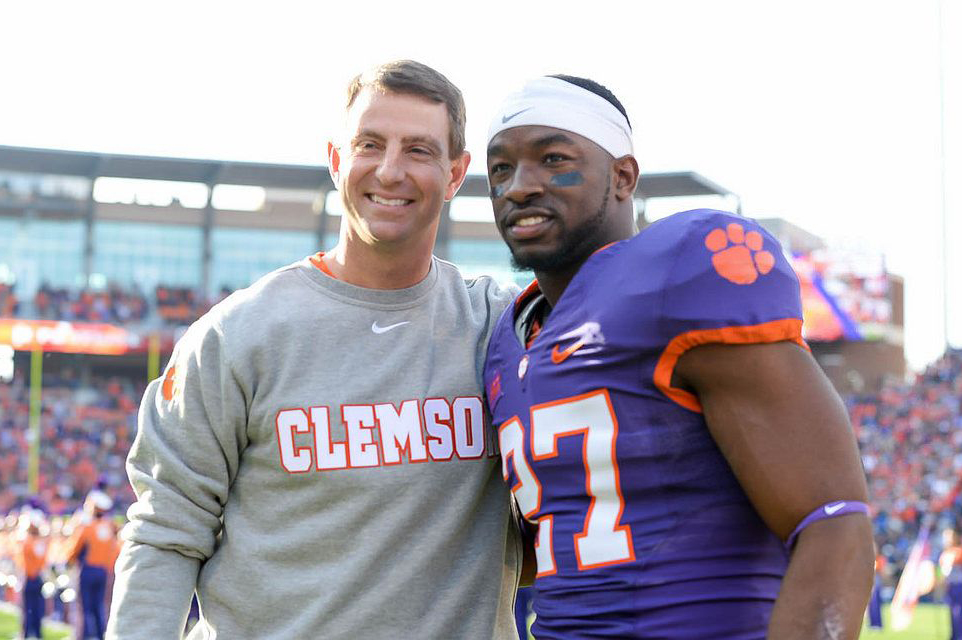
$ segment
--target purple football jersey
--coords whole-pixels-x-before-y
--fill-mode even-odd
[[[787,563],[786,548],[759,518],[710,435],[696,396],[669,384],[677,358],[696,345],[714,342],[740,344],[789,340],[802,344],[799,283],[776,241],[753,221],[718,211],[696,209],[658,221],[633,238],[609,246],[591,256],[574,277],[527,349],[515,333],[515,319],[527,292],[500,319],[490,342],[484,374],[493,420],[498,430],[505,477],[525,518],[537,525],[538,576],[534,584],[535,635],[540,638],[604,637],[617,638],[763,638]]]

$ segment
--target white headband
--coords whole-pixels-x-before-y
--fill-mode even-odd
[[[578,134],[594,142],[616,158],[633,153],[631,130],[627,118],[610,102],[590,91],[561,79],[549,77],[540,77],[526,83],[519,92],[509,95],[503,102],[490,125],[488,133],[488,144],[501,131],[519,126],[538,125],[556,128]]]

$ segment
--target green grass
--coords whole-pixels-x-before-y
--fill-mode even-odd
[[[921,604],[916,609],[911,626],[905,631],[897,632],[886,629],[882,631],[864,629],[859,640],[943,640],[949,637],[950,623],[947,609],[944,605]],[[0,640],[12,640],[18,637],[20,629],[20,611],[12,607],[0,606]],[[43,640],[70,640],[70,631],[58,625],[45,623],[43,631]],[[888,605],[883,608],[883,622],[889,624]]]
[[[888,604],[883,606],[883,624],[887,627],[881,631],[864,628],[860,636],[860,640],[946,640],[950,635],[950,623],[948,609],[944,605],[920,604],[916,608],[911,625],[906,630],[895,632],[888,628],[890,626]],[[528,622],[529,632],[528,636],[529,640],[535,640],[530,633],[530,628],[534,616],[530,616]]]
[[[911,625],[907,629],[897,632],[889,629],[890,621],[888,605],[883,605],[883,622],[886,628],[881,631],[872,630],[863,628],[860,640],[944,640],[950,637],[950,622],[948,609],[945,605],[927,604],[919,604],[914,613]]]
[[[20,613],[18,608],[10,606],[0,603],[0,640],[11,640],[18,638],[21,630]],[[42,628],[43,640],[70,640],[71,634],[69,630],[63,625],[55,623],[52,624],[45,621]]]

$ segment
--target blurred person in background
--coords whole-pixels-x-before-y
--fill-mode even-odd
[[[45,517],[40,510],[27,507],[20,517],[20,534],[15,541],[15,561],[22,577],[22,617],[24,638],[40,640],[41,636],[41,622],[44,614],[45,602],[42,593],[43,579],[42,575],[47,565],[48,543],[43,531],[46,527]]]
[[[107,584],[119,551],[116,527],[109,515],[113,505],[111,498],[98,489],[90,492],[84,504],[83,511],[66,546],[65,555],[67,563],[78,563],[80,568],[79,582],[84,634],[84,639],[103,639],[106,627],[105,597]]]
[[[9,511],[0,522],[0,602],[7,602],[13,605],[17,599],[15,586],[19,583],[19,571],[16,559],[16,542],[19,532],[19,511]]]
[[[885,556],[880,552],[876,545],[875,570],[873,586],[869,600],[867,611],[869,628],[882,630],[883,626],[883,622],[881,610],[882,604],[882,577],[886,564]]]
[[[953,529],[949,528],[942,531],[943,550],[939,558],[939,567],[946,583],[945,599],[949,609],[951,624],[951,633],[950,640],[962,640],[962,550],[958,533]]]
[[[64,535],[65,518],[59,516],[50,518],[49,557],[54,577],[53,609],[51,619],[64,622],[68,619],[66,603],[64,601],[63,594],[69,586],[69,577],[67,573],[66,553],[69,537]]]

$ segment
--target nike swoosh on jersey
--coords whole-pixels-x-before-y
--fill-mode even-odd
[[[558,345],[554,346],[551,353],[551,361],[555,364],[559,364],[563,362],[581,348],[585,344],[583,339],[581,339],[568,346],[563,351],[559,350]]]
[[[829,516],[833,515],[845,506],[847,504],[844,502],[834,504],[830,505],[826,505],[824,508],[824,512]]]
[[[509,122],[511,120],[517,116],[531,109],[533,107],[528,107],[508,116],[502,116],[502,124]]]
[[[371,330],[376,334],[382,334],[390,331],[395,328],[409,323],[411,321],[404,321],[382,327],[378,325],[377,321],[374,321],[371,326]]]

